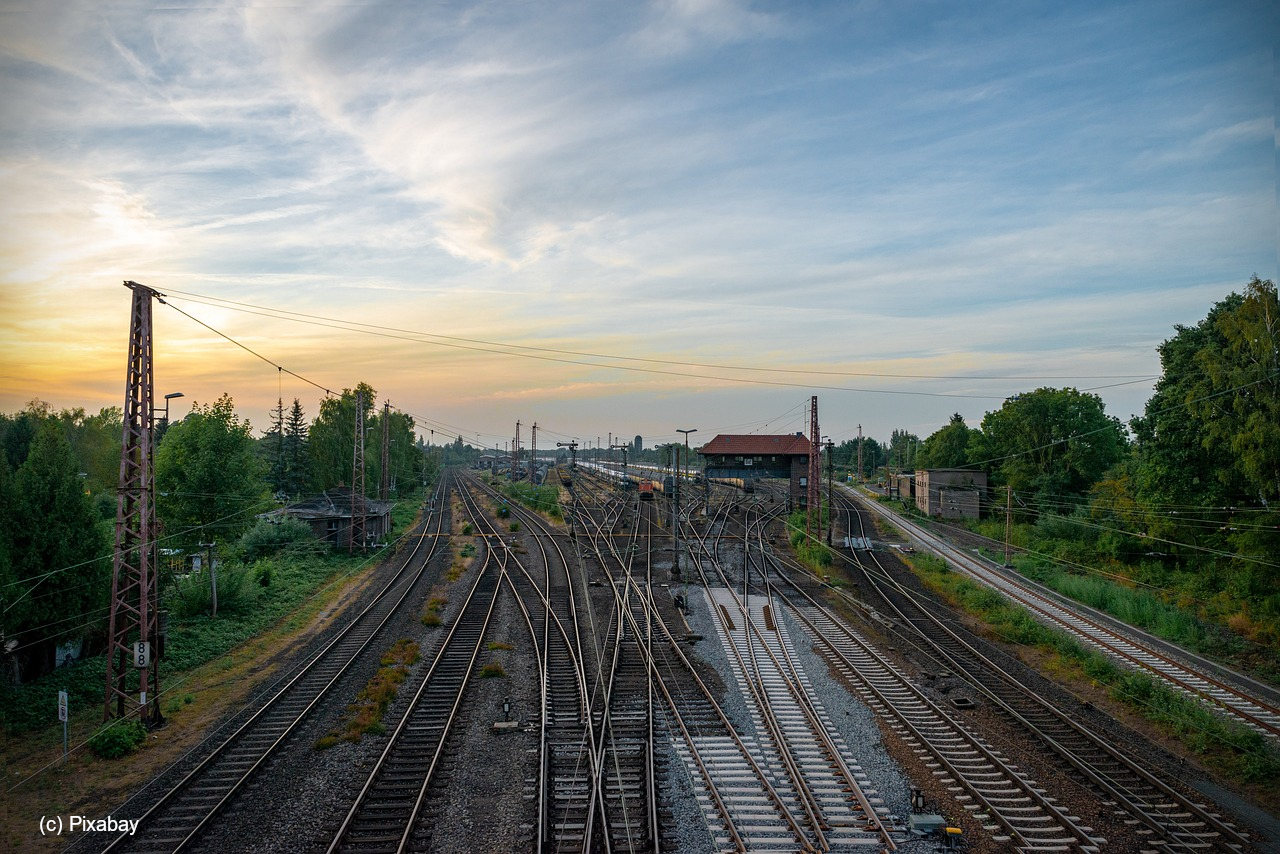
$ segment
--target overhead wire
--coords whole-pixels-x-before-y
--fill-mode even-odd
[[[593,362],[550,356],[532,352],[522,353],[492,348],[506,345],[483,346],[444,341],[433,341],[372,329],[339,325],[289,316],[269,314],[244,308],[237,308],[233,310],[295,322],[321,326],[423,344],[526,358],[557,363],[578,365],[597,369],[614,370],[677,377],[687,379],[700,379],[749,385],[761,385],[859,393],[985,400],[1005,400],[1009,395],[980,395],[898,389],[880,389],[713,375]],[[179,298],[206,305],[212,304],[181,295]],[[1155,377],[1129,381],[1133,383],[1144,382]]]
[[[805,375],[957,380],[1002,380],[1119,379],[1141,381],[1155,378],[1137,374],[1120,375],[1114,374],[1091,375],[1085,374],[1053,375],[940,375],[904,373],[767,367],[610,354],[495,341],[345,320],[289,310],[263,306],[219,297],[170,289],[167,293],[177,294],[192,301],[209,300],[228,308],[235,307],[249,309],[285,319],[293,317],[389,332],[400,333],[474,344],[620,361],[632,361],[676,366],[773,373],[784,373]]]

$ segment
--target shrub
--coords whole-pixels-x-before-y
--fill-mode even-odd
[[[498,678],[506,676],[505,670],[500,663],[493,662],[483,665],[480,671],[481,678]]]
[[[515,522],[511,522],[508,529],[512,532],[516,532],[520,531],[521,527],[519,521]]]
[[[310,527],[306,523],[294,518],[285,517],[274,519],[261,519],[241,537],[237,547],[237,552],[242,559],[250,562],[266,556],[273,555],[288,547],[300,546],[305,548],[318,543],[312,535]]]
[[[146,730],[142,723],[136,720],[109,722],[98,730],[88,741],[89,748],[98,756],[105,759],[117,759],[130,753],[146,739]]]
[[[217,569],[219,614],[234,614],[246,612],[256,599],[260,587],[249,583],[250,576],[256,573],[244,565],[230,562],[219,562]],[[185,618],[208,614],[211,609],[211,580],[208,570],[203,570],[175,580],[166,595],[167,603],[176,617]]]

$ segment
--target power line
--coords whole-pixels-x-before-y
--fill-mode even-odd
[[[287,319],[298,318],[342,325],[338,327],[358,331],[355,327],[381,331],[399,333],[488,346],[624,361],[631,361],[678,366],[754,372],[781,373],[804,375],[955,380],[1002,380],[1120,379],[1142,381],[1156,378],[1138,374],[1122,375],[937,375],[882,372],[779,368],[679,360],[611,354],[519,344],[435,333],[339,319],[312,314],[256,305],[224,298],[171,289],[168,293],[178,294],[194,301],[210,300],[223,305],[218,307],[237,307],[272,313],[265,316]]]
[[[722,376],[592,362],[492,348],[506,346],[517,347],[521,345],[503,345],[481,346],[441,341],[428,341],[374,329],[346,326],[277,314],[266,314],[248,309],[212,304],[188,297],[179,297],[201,304],[240,311],[267,317],[407,341],[415,343],[525,358],[564,364],[572,364],[599,369],[624,371],[692,379],[701,379],[749,385],[758,385],[873,394],[915,396],[983,400],[1005,400],[1008,395],[980,395],[889,389],[876,389],[774,380]],[[1134,383],[1149,381],[1152,377],[1129,381]],[[437,337],[429,333],[409,333],[408,335],[429,335]],[[606,356],[591,356],[595,358],[611,358]]]

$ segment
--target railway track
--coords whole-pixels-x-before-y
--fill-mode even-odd
[[[544,688],[543,713],[540,722],[540,758],[538,851],[591,852],[600,814],[597,763],[588,676],[584,663],[577,602],[568,561],[555,535],[538,515],[511,503],[511,513],[529,526],[545,569],[540,580],[516,561],[521,580],[517,585],[527,610],[544,614],[540,664]],[[493,498],[501,500],[498,494],[479,484]]]
[[[782,573],[775,564],[765,542],[762,524],[755,526],[755,545],[762,559],[754,563],[746,558],[744,568],[754,566],[762,594],[775,589],[775,583],[787,587],[788,595],[769,596],[770,604],[785,602],[789,612],[809,634],[819,652],[841,673],[868,705],[931,767],[958,800],[971,810],[995,841],[1021,851],[1099,851],[1105,842],[1075,816],[1058,807],[1055,801],[1000,753],[970,731],[946,711],[932,702],[873,645],[810,597]],[[744,521],[744,541],[751,528],[750,518]]]
[[[1029,582],[1013,578],[954,546],[922,527],[852,493],[844,493],[856,497],[860,504],[905,530],[919,544],[942,557],[961,572],[1004,595],[1029,611],[1039,619],[1069,634],[1125,666],[1150,674],[1172,687],[1272,738],[1280,738],[1280,707],[1225,682],[1204,671],[1199,671],[1085,613],[1062,599],[1038,589]]]
[[[919,601],[918,597],[898,583],[872,551],[851,556],[869,586],[882,599],[886,611],[896,616],[907,633],[917,635],[916,641],[923,641],[928,654],[946,668],[965,679],[995,707],[999,709],[1106,800],[1123,822],[1141,824],[1168,850],[1210,850],[1239,851],[1249,843],[1246,837],[1217,813],[1177,792],[1137,760],[1058,708],[990,659]],[[846,520],[847,532],[866,538],[865,526],[856,506],[845,502],[837,506]]]
[[[400,852],[410,849],[415,826],[462,704],[496,604],[509,551],[488,537],[483,562],[458,614],[436,652],[430,666],[330,844],[328,852]],[[475,525],[480,521],[470,502],[464,499]]]
[[[190,846],[219,814],[230,808],[236,798],[349,670],[361,660],[375,639],[407,602],[417,603],[412,595],[444,536],[444,519],[449,486],[447,477],[442,479],[431,501],[434,510],[422,525],[422,535],[411,534],[414,545],[397,572],[366,608],[350,621],[332,640],[294,671],[253,715],[229,733],[213,736],[220,740],[198,764],[169,789],[141,816],[134,835],[122,834],[108,841],[102,851],[176,852]]]
[[[712,547],[689,525],[699,552],[696,562],[722,646],[728,655],[731,670],[749,708],[758,748],[766,766],[775,769],[774,786],[804,830],[803,843],[819,850],[866,850],[873,847],[892,851],[902,834],[886,822],[887,813],[831,723],[798,664],[785,629],[774,619],[776,603],[767,584],[752,597],[748,576],[752,531],[763,548],[763,516],[753,524],[749,510],[743,526],[743,595],[735,594],[718,552],[722,537]],[[706,565],[711,565],[715,577],[707,577]]]

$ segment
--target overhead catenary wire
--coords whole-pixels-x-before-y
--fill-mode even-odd
[[[281,320],[292,317],[337,324],[352,328],[361,327],[373,330],[406,334],[474,344],[620,361],[632,361],[686,367],[694,367],[752,372],[783,373],[805,375],[956,380],[1001,380],[1117,379],[1143,381],[1154,378],[1138,374],[1008,375],[940,375],[904,373],[768,367],[611,354],[495,341],[337,319],[313,314],[269,307],[213,296],[170,289],[168,293],[177,294],[192,301],[209,300],[235,310],[239,308],[272,313],[264,316],[281,316]]]
[[[525,358],[564,364],[572,364],[599,369],[624,371],[690,379],[699,379],[750,385],[760,385],[858,393],[984,400],[1005,400],[1009,395],[983,395],[896,389],[879,389],[753,378],[714,375],[594,362],[551,356],[533,352],[523,353],[494,348],[506,345],[483,346],[446,341],[425,340],[420,337],[407,337],[418,333],[401,334],[281,315],[269,314],[244,308],[236,310],[252,314],[371,335],[437,346]],[[1129,381],[1123,384],[1146,382],[1157,378],[1148,377]],[[188,297],[178,297],[200,304],[212,304]]]

